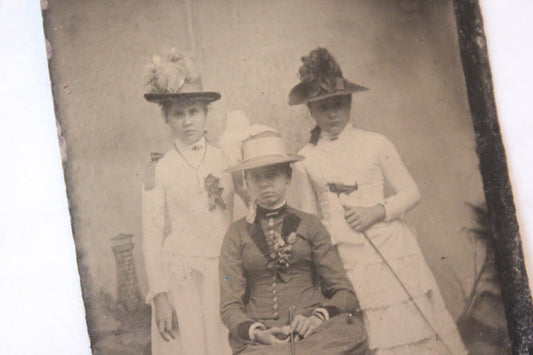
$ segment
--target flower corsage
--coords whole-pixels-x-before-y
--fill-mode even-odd
[[[220,179],[212,174],[210,174],[204,178],[204,187],[208,195],[208,203],[209,211],[213,211],[218,205],[223,211],[227,206],[222,198],[223,187],[220,187]]]
[[[282,271],[289,267],[289,261],[291,257],[291,253],[293,245],[296,241],[297,237],[295,232],[291,232],[285,240],[280,233],[274,231],[268,235],[268,240],[271,252],[270,257],[271,259],[268,264],[267,268]]]

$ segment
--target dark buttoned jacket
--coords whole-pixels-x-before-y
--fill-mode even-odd
[[[343,313],[357,312],[359,307],[355,293],[345,273],[339,256],[326,229],[316,216],[288,207],[283,220],[282,235],[295,230],[296,236],[292,248],[288,267],[281,270],[269,267],[271,263],[271,251],[258,217],[253,223],[248,223],[244,218],[233,223],[226,233],[221,250],[219,271],[221,288],[220,301],[220,311],[223,322],[230,331],[230,343],[235,350],[250,342],[248,331],[251,324],[258,321],[267,327],[288,325],[289,307],[296,306],[296,314],[308,316],[317,308],[327,308],[330,317]]]

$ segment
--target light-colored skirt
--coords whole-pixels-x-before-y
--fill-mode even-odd
[[[191,354],[208,355],[231,354],[231,350],[227,339],[228,331],[221,321],[219,314],[219,299],[218,258],[187,257],[164,255],[164,271],[166,279],[170,282],[171,288],[169,298],[176,312],[179,326],[176,339],[169,342],[163,340],[158,331],[153,312],[152,321],[152,355],[160,355],[180,354],[187,355]]]
[[[373,248],[364,235],[354,232],[352,236],[344,236],[337,246],[348,276],[357,294],[364,316],[365,325],[369,336],[369,348],[376,354],[463,354],[467,352],[463,344],[455,323],[445,306],[437,284],[410,229],[401,221],[379,223],[367,230],[366,235],[378,249],[382,256]]]

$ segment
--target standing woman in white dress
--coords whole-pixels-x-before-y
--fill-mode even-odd
[[[165,59],[155,58],[147,76],[148,93],[144,97],[149,101],[160,105],[162,115],[174,137],[172,144],[167,153],[149,165],[144,181],[142,196],[143,252],[149,285],[147,300],[152,306],[152,354],[227,354],[231,352],[227,342],[227,332],[219,317],[219,298],[218,261],[222,240],[226,230],[232,221],[233,201],[233,187],[231,176],[223,171],[227,166],[220,151],[205,140],[205,130],[209,103],[220,99],[220,93],[203,91],[200,76],[190,58],[177,54],[172,54]]]
[[[302,59],[299,75],[301,82],[292,89],[289,95],[289,105],[306,104],[317,125],[312,131],[310,141],[300,152],[306,159],[296,165],[294,189],[295,206],[305,211],[318,214],[329,231],[360,301],[369,338],[370,349],[376,354],[462,354],[466,352],[455,323],[446,308],[435,280],[411,231],[402,220],[403,215],[419,202],[419,190],[392,143],[384,135],[353,128],[350,122],[352,93],[368,90],[344,79],[339,65],[326,49],[318,48]],[[385,184],[394,191],[387,197],[384,193]]]

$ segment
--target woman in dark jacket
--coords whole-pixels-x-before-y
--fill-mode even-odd
[[[297,354],[365,354],[368,348],[363,324],[361,320],[357,298],[347,278],[338,255],[325,228],[317,217],[291,208],[286,204],[285,196],[292,172],[290,164],[304,157],[286,154],[279,133],[269,130],[248,138],[243,143],[243,161],[229,171],[244,171],[245,179],[254,202],[249,216],[234,223],[229,227],[222,245],[219,270],[221,287],[221,319],[229,330],[229,340],[234,353],[277,354],[288,354],[292,345]],[[290,321],[289,312],[294,306],[294,318]]]

